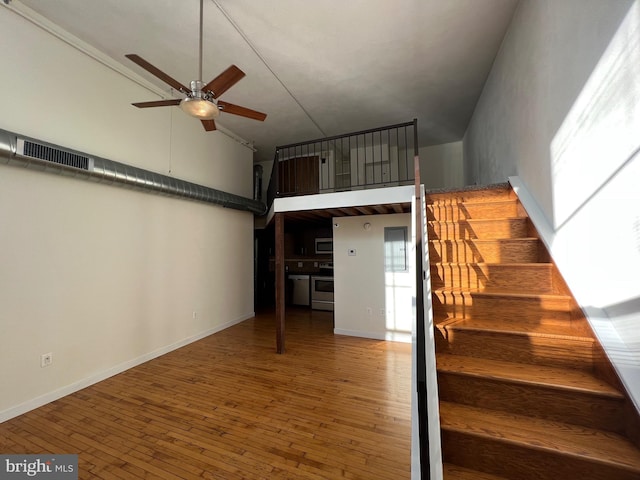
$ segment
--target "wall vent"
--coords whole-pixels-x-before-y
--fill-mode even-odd
[[[17,153],[29,157],[84,170],[89,171],[92,165],[91,158],[83,155],[51,147],[51,146],[39,144],[31,141],[18,138],[17,143]]]

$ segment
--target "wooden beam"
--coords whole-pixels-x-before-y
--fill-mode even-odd
[[[357,211],[365,215],[371,215],[375,213],[373,209],[369,207],[365,206],[360,206],[358,207],[354,207]]]
[[[337,217],[344,216],[344,215],[339,209],[335,208],[333,209],[327,209],[326,211],[331,214],[332,217]]]
[[[331,218],[332,216],[330,213],[323,210],[314,210],[314,213],[320,217],[325,218]]]
[[[285,269],[284,246],[284,213],[275,213],[275,273],[276,277],[275,281],[276,307],[276,352],[282,355],[285,351]]]
[[[355,216],[356,214],[356,212],[351,208],[339,208],[337,209],[343,213],[343,215],[350,216]]]
[[[392,207],[396,214],[397,213],[404,213],[404,209],[402,205],[400,204],[392,204]]]
[[[297,212],[288,212],[287,215],[287,219],[290,220],[314,220],[317,218],[316,217],[313,213],[305,211],[301,211]]]
[[[389,213],[388,209],[384,206],[382,205],[374,205],[373,207],[376,212],[380,214],[385,214]]]

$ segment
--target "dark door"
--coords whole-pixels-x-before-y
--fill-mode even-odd
[[[310,156],[284,160],[279,161],[279,187],[280,195],[299,195],[314,194],[319,192],[319,156]]]

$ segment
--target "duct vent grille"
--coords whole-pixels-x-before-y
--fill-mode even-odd
[[[58,149],[32,142],[28,140],[18,140],[18,151],[25,156],[39,159],[58,164],[85,170],[89,170],[90,162],[90,158],[82,155]]]

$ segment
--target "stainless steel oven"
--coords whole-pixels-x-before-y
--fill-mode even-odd
[[[334,280],[332,276],[311,276],[311,303],[312,309],[321,310],[327,310],[334,311]]]

